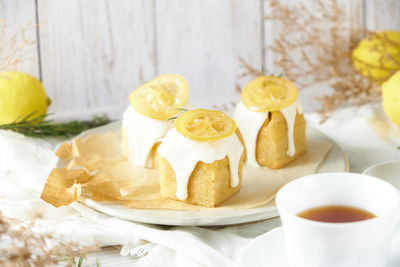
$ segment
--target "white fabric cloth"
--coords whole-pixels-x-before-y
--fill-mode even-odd
[[[275,219],[242,225],[225,227],[168,227],[129,222],[108,216],[95,211],[79,203],[75,203],[67,207],[56,208],[42,201],[39,197],[48,174],[54,166],[56,161],[54,151],[60,140],[42,140],[24,137],[16,133],[0,130],[0,210],[4,215],[26,221],[39,212],[44,215],[38,222],[43,229],[61,236],[67,240],[78,241],[83,245],[122,245],[121,254],[133,256],[139,258],[135,266],[151,267],[166,266],[220,266],[234,266],[240,251],[255,237],[266,232],[280,224],[279,219]],[[360,172],[370,165],[389,160],[400,159],[400,150],[382,140],[371,128],[368,121],[374,106],[366,106],[359,108],[348,108],[336,112],[333,117],[323,124],[319,124],[320,118],[318,114],[310,114],[306,115],[309,125],[323,132],[330,137],[343,148],[349,157],[351,170]]]
[[[374,105],[366,105],[359,107],[349,107],[337,110],[326,122],[320,124],[321,117],[315,113],[311,113],[306,115],[308,125],[319,130],[328,136],[342,148],[348,156],[350,168],[351,172],[362,172],[368,167],[383,162],[394,160],[400,160],[400,136],[396,139],[382,138],[377,132],[373,130],[370,119],[377,116],[382,119],[387,119],[379,103]],[[392,127],[398,127],[393,124]]]

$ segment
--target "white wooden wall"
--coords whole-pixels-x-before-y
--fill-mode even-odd
[[[142,81],[163,73],[179,73],[187,79],[190,87],[190,100],[198,107],[211,107],[215,105],[228,108],[240,98],[235,89],[237,76],[242,72],[238,58],[242,57],[253,66],[267,65],[268,69],[273,70],[274,55],[264,49],[279,30],[275,23],[264,20],[269,0],[186,0],[30,0],[0,0],[0,18],[4,19],[11,32],[30,20],[44,24],[35,31],[30,31],[31,37],[36,41],[36,45],[29,48],[29,54],[33,59],[17,66],[18,70],[25,71],[41,78],[52,102],[50,111],[55,112],[90,109],[114,106],[126,107],[128,94]],[[358,23],[365,25],[372,30],[400,29],[400,0],[339,0],[343,7]],[[301,91],[301,97],[308,111],[318,106],[313,97],[328,92],[320,88]],[[300,0],[311,6],[315,4],[314,0]],[[299,2],[295,0],[281,0],[289,4]],[[241,80],[242,86],[247,80]]]

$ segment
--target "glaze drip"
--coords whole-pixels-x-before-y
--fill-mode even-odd
[[[129,106],[123,115],[122,127],[126,132],[126,137],[129,154],[129,160],[134,166],[148,167],[148,157],[153,147],[166,133],[169,130],[173,127],[172,123],[166,121],[153,119],[140,114],[131,106]]]
[[[210,164],[217,160],[222,160],[227,156],[229,161],[230,177],[230,183],[231,187],[236,187],[239,183],[239,172],[238,174],[240,159],[244,150],[244,149],[239,139],[235,133],[230,136],[219,140],[204,142],[193,141],[183,136],[176,131],[176,129],[171,129],[166,135],[158,149],[158,153],[168,161],[175,173],[177,186],[176,191],[176,195],[178,199],[183,200],[187,199],[188,195],[187,188],[190,177],[198,161],[201,161],[207,164]]]
[[[234,118],[236,122],[238,127],[242,134],[247,151],[247,164],[254,166],[260,166],[256,159],[256,149],[258,134],[265,121],[268,117],[269,112],[256,112],[250,110],[240,101],[235,110],[234,114]],[[285,119],[288,129],[287,134],[288,146],[287,155],[291,157],[295,155],[294,132],[294,126],[297,113],[302,115],[303,109],[300,101],[297,101],[287,107],[280,110]]]

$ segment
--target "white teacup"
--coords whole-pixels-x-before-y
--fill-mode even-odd
[[[397,189],[385,181],[369,176],[352,173],[326,173],[311,175],[294,180],[283,187],[276,196],[276,204],[282,220],[285,248],[288,259],[291,267],[382,267],[386,264],[392,239],[395,235],[396,229],[400,216],[399,193]],[[356,207],[372,212],[377,217],[370,219],[356,222],[338,223],[330,223],[314,221],[298,217],[297,214],[311,208],[329,205],[340,205]]]

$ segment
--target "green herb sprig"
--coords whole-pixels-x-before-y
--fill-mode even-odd
[[[188,109],[182,108],[176,108],[177,111],[180,111],[180,113],[176,116],[168,118],[167,121],[172,122],[176,120],[181,114],[188,111]]]
[[[83,256],[81,256],[78,261],[77,266],[78,267],[82,267],[83,260],[84,260]]]
[[[62,123],[54,122],[53,120],[47,119],[51,114],[45,114],[34,117],[35,111],[20,119],[20,116],[13,122],[8,124],[4,124],[0,125],[0,129],[7,130],[11,130],[22,134],[26,136],[41,138],[48,137],[69,137],[77,135],[86,130],[92,128],[100,126],[111,122],[107,116],[96,116],[91,120],[79,121],[75,120],[73,121]]]
[[[62,262],[70,263],[67,265],[70,266],[83,267],[83,263],[85,258],[83,257],[85,256],[81,256],[78,258],[78,262],[76,262],[76,258],[73,256],[63,256],[57,261]],[[101,267],[101,265],[97,258],[96,261],[96,267]]]
[[[260,74],[261,76],[265,76],[265,74],[266,76],[265,71],[263,63],[261,66],[261,70]],[[271,75],[270,73],[270,76],[275,77],[279,77],[280,79],[283,75],[282,71],[279,75],[276,75],[272,73]]]

